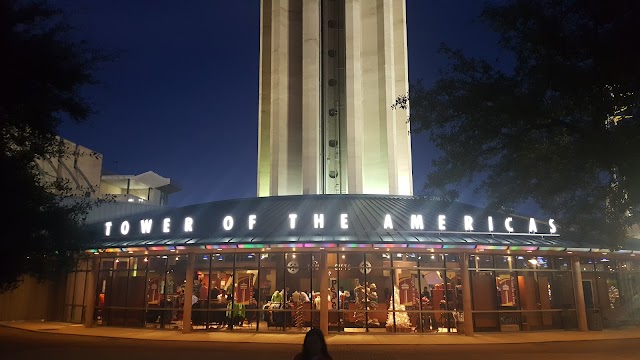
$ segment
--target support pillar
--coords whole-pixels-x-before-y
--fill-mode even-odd
[[[96,292],[98,275],[100,260],[99,256],[94,255],[91,261],[91,271],[87,272],[87,275],[85,291],[85,296],[86,306],[84,316],[84,327],[89,328],[94,325],[94,316],[96,304]]]
[[[462,291],[463,304],[464,324],[464,332],[466,336],[473,336],[474,332],[473,323],[472,305],[471,290],[471,284],[468,263],[469,258],[468,253],[464,253],[460,255],[461,259],[461,269]]]
[[[584,332],[588,331],[588,326],[586,312],[586,308],[584,298],[584,292],[582,284],[582,278],[580,262],[578,255],[571,258],[573,278],[574,295],[575,297],[576,311],[578,330]]]
[[[183,310],[183,328],[182,332],[185,334],[190,333],[192,330],[191,322],[192,314],[192,304],[193,286],[194,272],[195,256],[192,252],[187,255],[186,281],[185,290],[185,296]]]
[[[329,284],[327,264],[327,253],[323,251],[320,255],[319,267],[320,271],[320,328],[325,337],[328,335],[328,301],[329,292],[328,290]]]

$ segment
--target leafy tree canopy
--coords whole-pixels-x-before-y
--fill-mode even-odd
[[[0,185],[3,191],[5,209],[0,217],[3,245],[0,254],[0,293],[16,287],[25,274],[44,280],[74,265],[74,255],[79,252],[86,234],[81,225],[91,204],[80,201],[65,201],[65,197],[73,193],[73,189],[65,181],[44,181],[35,160],[69,156],[57,133],[62,120],[66,118],[79,122],[88,119],[92,111],[91,104],[80,93],[80,87],[97,83],[94,74],[97,65],[108,58],[79,42],[71,39],[71,28],[63,21],[61,12],[42,1],[2,0],[0,4],[0,103]]]
[[[529,200],[535,201],[544,212],[557,219],[564,229],[580,231],[581,236],[598,241],[613,248],[622,244],[631,225],[638,223],[640,195],[640,62],[640,2],[632,0],[514,0],[486,5],[481,17],[499,36],[499,45],[512,55],[514,66],[508,69],[498,63],[467,56],[462,51],[442,45],[441,51],[449,58],[449,64],[429,89],[420,83],[412,84],[408,96],[399,97],[393,107],[411,106],[410,120],[413,131],[428,133],[430,139],[443,153],[435,160],[425,188],[436,195],[455,199],[461,186],[472,186],[489,200],[491,208],[510,208]]]

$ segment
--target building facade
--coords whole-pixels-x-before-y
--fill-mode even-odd
[[[71,320],[84,322],[86,326],[123,326],[177,329],[187,333],[194,330],[295,332],[313,327],[329,332],[447,333],[563,329],[594,330],[625,325],[640,318],[640,243],[633,238],[615,252],[584,241],[580,234],[561,233],[554,219],[537,219],[506,213],[495,213],[469,205],[412,196],[410,141],[405,112],[389,108],[396,96],[407,93],[405,0],[262,0],[261,4],[258,186],[257,198],[220,201],[121,217],[112,216],[95,225],[96,238],[68,282],[66,312]]]
[[[414,197],[358,195],[309,195],[220,201],[111,220],[96,225],[95,231],[102,234],[79,269],[80,289],[68,288],[68,294],[84,294],[83,299],[96,299],[86,303],[84,318],[89,324],[194,330],[295,332],[312,327],[338,332],[466,333],[489,331],[531,331],[555,329],[595,330],[626,325],[640,320],[640,246],[632,240],[626,248],[613,252],[582,241],[578,235],[561,235],[554,219],[532,219],[504,213],[493,213],[473,206]],[[68,312],[79,311],[78,304],[68,304]]]
[[[408,93],[406,11],[405,0],[364,1],[342,0],[261,0],[258,167],[258,196],[313,194],[380,194],[411,195],[413,191],[408,111],[390,108],[397,97]]]

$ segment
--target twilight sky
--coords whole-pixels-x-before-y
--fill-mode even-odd
[[[61,136],[104,154],[103,168],[121,174],[136,174],[151,170],[176,182],[183,190],[170,196],[170,204],[176,206],[220,200],[256,196],[258,100],[259,22],[259,0],[208,1],[204,0],[187,2],[140,0],[85,1],[69,0],[54,0],[50,2],[65,10],[68,21],[76,27],[78,35],[97,48],[122,52],[118,61],[105,65],[98,74],[103,84],[87,89],[85,93],[92,99],[98,112],[87,124],[64,124]],[[476,19],[485,1],[471,0],[407,0],[407,14],[410,82],[421,79],[428,85],[433,81],[446,60],[436,52],[441,42],[464,49],[466,53],[492,59],[499,55],[495,35]],[[414,193],[419,195],[435,151],[424,135],[413,135],[412,142]],[[460,201],[481,205],[481,201],[468,192],[462,194]]]

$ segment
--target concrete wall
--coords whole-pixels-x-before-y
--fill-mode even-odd
[[[31,277],[25,277],[24,281],[17,289],[0,295],[0,321],[21,320],[41,320],[58,321],[62,320],[64,300],[66,285],[65,275],[59,279],[60,280],[40,283]]]
[[[58,179],[63,179],[67,181],[73,192],[71,195],[79,197],[85,197],[88,192],[91,198],[98,198],[101,180],[102,166],[102,155],[97,153],[85,147],[63,139],[62,145],[64,151],[64,155],[60,157],[35,160],[41,171],[44,182],[52,182]]]

